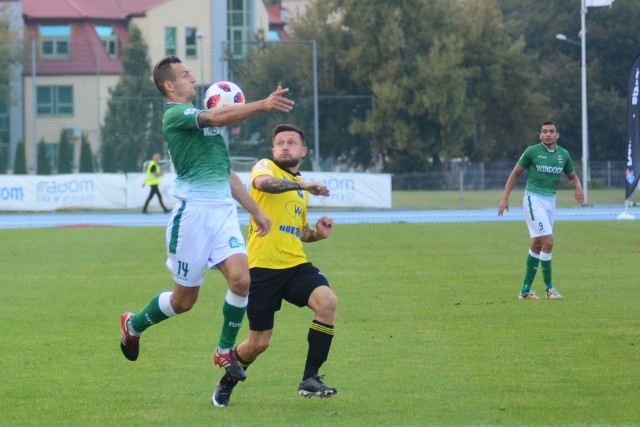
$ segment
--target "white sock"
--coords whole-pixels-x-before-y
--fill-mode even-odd
[[[166,316],[171,317],[176,315],[176,314],[172,307],[170,302],[171,298],[172,292],[164,292],[159,295],[158,304],[160,309]]]
[[[247,306],[248,302],[248,296],[243,297],[234,293],[230,290],[228,290],[225,297],[225,301],[229,304],[235,307],[243,308]]]

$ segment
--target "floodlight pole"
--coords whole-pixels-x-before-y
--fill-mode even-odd
[[[586,57],[586,18],[587,8],[584,0],[581,0],[581,30],[580,34],[581,42],[581,81],[582,115],[582,161],[583,173],[582,184],[584,195],[584,205],[588,204],[588,185],[589,151],[588,125],[587,102],[587,80]]]
[[[317,171],[321,170],[320,166],[319,147],[319,122],[318,99],[318,87],[317,64],[317,45],[316,40],[311,40],[312,45],[313,67],[313,75],[314,97],[314,163],[314,167]]]

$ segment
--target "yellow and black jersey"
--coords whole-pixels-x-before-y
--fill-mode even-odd
[[[272,194],[257,190],[250,184],[250,194],[267,216],[272,222],[272,227],[270,233],[263,237],[259,237],[253,232],[255,225],[252,219],[248,234],[247,243],[248,259],[250,268],[258,267],[276,269],[285,269],[307,262],[300,236],[302,230],[307,224],[307,206],[309,198],[309,193],[303,190],[289,191],[277,194]],[[297,181],[302,181],[299,174],[294,174],[276,165],[272,160],[262,159],[252,168],[251,184],[256,177],[263,175],[268,175],[275,178]]]

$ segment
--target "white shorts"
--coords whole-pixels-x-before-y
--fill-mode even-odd
[[[235,204],[217,206],[188,203],[183,201],[180,207],[173,210],[166,232],[167,266],[172,273],[174,281],[182,286],[193,287],[200,286],[203,282],[207,268],[214,268],[220,263],[235,254],[247,254],[245,243],[239,224]]]
[[[555,214],[556,198],[542,198],[525,194],[523,201],[523,206],[525,217],[529,232],[531,238],[540,237],[553,234],[554,212]]]

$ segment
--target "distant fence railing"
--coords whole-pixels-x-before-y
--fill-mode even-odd
[[[515,164],[515,163],[487,163],[483,164],[451,164],[439,171],[396,174],[392,175],[392,190],[484,190],[504,188],[505,183]],[[625,188],[625,161],[620,161],[590,162],[590,173],[589,188]],[[582,181],[582,166],[574,162],[576,172]],[[522,177],[518,180],[517,188],[523,188],[527,180]],[[566,180],[561,180],[561,186],[569,186]]]

